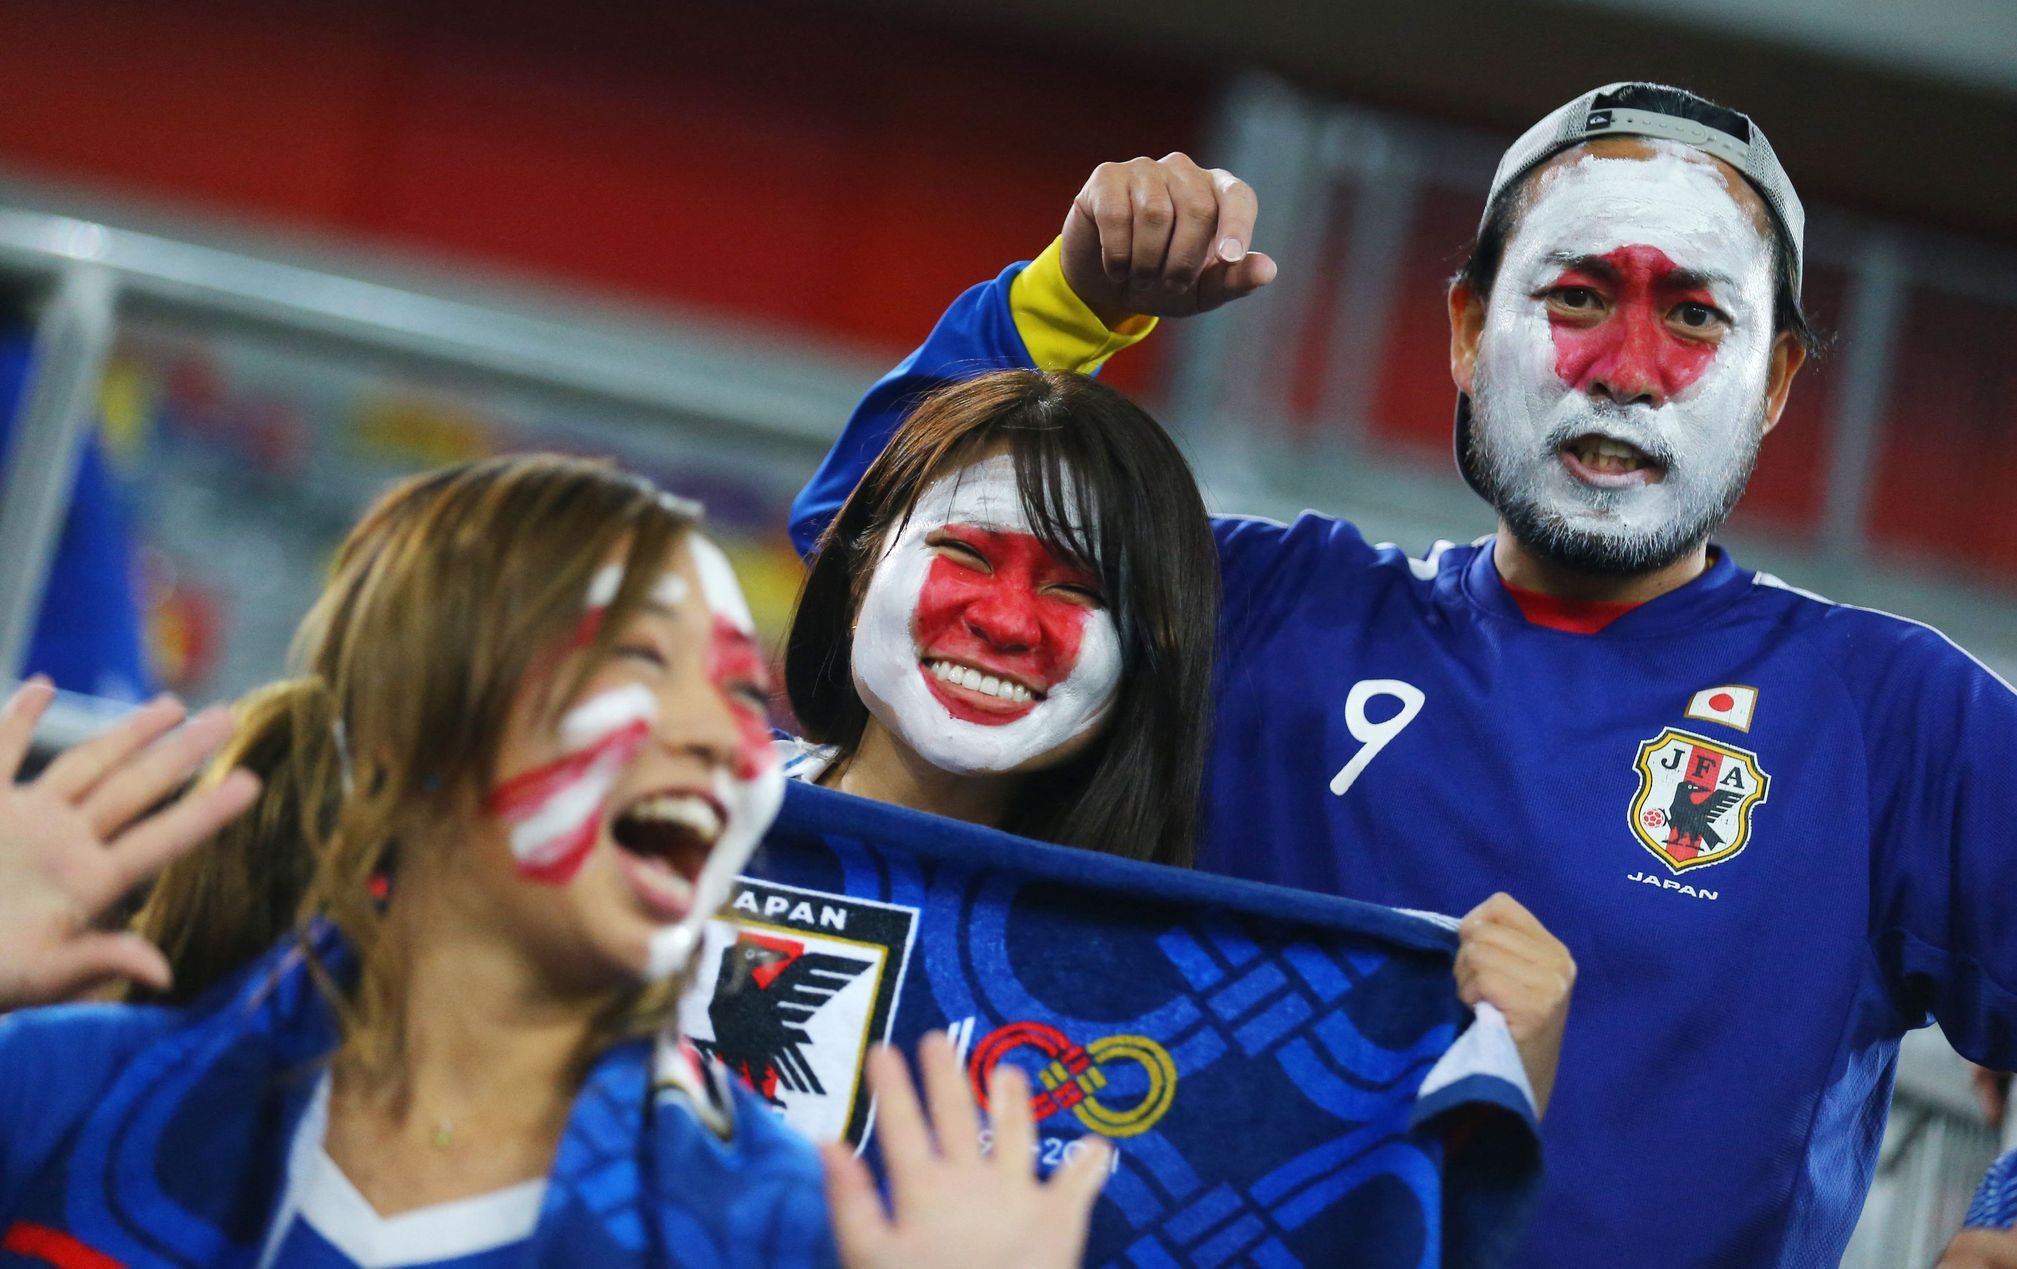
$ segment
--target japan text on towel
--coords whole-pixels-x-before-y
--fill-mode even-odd
[[[1035,1076],[1040,1168],[1047,1171],[1095,1132],[1119,1149],[1114,1172],[1095,1211],[1090,1264],[1490,1264],[1517,1233],[1539,1174],[1528,1093],[1509,1034],[1487,1005],[1475,1026],[1450,976],[1456,938],[1450,923],[1382,907],[1076,852],[797,784],[731,913],[711,934],[683,1026],[700,1047],[744,1076],[809,1136],[863,1141],[874,1160],[873,1110],[859,1084],[867,1046],[885,1039],[907,1050],[932,1028],[948,1029],[979,1092],[995,1062],[1018,1061]]]

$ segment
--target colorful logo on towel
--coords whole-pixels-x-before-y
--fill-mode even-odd
[[[812,1140],[862,1142],[870,1110],[862,1086],[862,1066],[871,1045],[888,1038],[917,926],[917,909],[742,878],[724,916],[711,922],[697,965],[697,989],[681,1003],[682,1033],[705,1055],[723,1064],[777,1109],[787,1123]]]
[[[1015,1050],[1030,1049],[1043,1061],[1034,1074],[1041,1091],[1032,1098],[1032,1115],[1038,1122],[1068,1110],[1088,1129],[1109,1137],[1130,1137],[1150,1130],[1171,1109],[1177,1091],[1177,1068],[1166,1048],[1142,1035],[1106,1035],[1080,1047],[1054,1026],[1025,1021],[999,1027],[975,1045],[967,1066],[973,1090],[983,1108],[987,1105],[987,1084],[995,1066]]]

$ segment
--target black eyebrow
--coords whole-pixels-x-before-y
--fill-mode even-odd
[[[1591,273],[1611,282],[1616,280],[1617,270],[1609,261],[1600,256],[1559,251],[1547,253],[1544,262],[1561,267]],[[1717,271],[1680,268],[1670,275],[1667,284],[1685,289],[1712,289],[1735,286],[1735,280]]]

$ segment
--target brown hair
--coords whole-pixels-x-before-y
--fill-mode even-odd
[[[1003,444],[1013,457],[1026,516],[1044,546],[1096,573],[1122,643],[1122,680],[1104,735],[1087,753],[1060,767],[1027,776],[1002,828],[1026,836],[1177,866],[1191,865],[1207,745],[1211,671],[1220,586],[1216,551],[1196,481],[1179,449],[1152,417],[1120,393],[1082,375],[1011,369],[952,384],[926,397],[867,471],[816,547],[787,640],[785,678],[791,704],[808,738],[852,755],[869,717],[852,680],[852,624],[882,545],[930,483]]]
[[[252,693],[241,703],[239,733],[213,765],[212,778],[243,764],[265,781],[257,803],[213,842],[165,869],[133,925],[165,950],[176,976],[171,1000],[190,999],[293,930],[304,939],[312,923],[325,920],[340,932],[359,965],[354,987],[340,990],[324,966],[310,962],[337,1009],[347,1049],[370,1071],[397,1054],[401,974],[380,947],[388,926],[373,884],[392,873],[399,843],[435,840],[438,827],[478,804],[495,781],[499,746],[516,693],[577,628],[591,577],[620,547],[626,552],[623,584],[575,672],[546,702],[556,713],[607,657],[613,635],[635,611],[698,510],[607,464],[547,454],[471,462],[409,479],[379,498],[341,545],[330,582],[297,633],[293,658],[300,676]],[[645,1027],[665,1001],[632,993],[612,1025]]]

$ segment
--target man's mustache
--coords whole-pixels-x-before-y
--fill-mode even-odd
[[[1672,447],[1656,420],[1656,411],[1649,406],[1590,401],[1552,428],[1544,442],[1546,453],[1552,455],[1575,438],[1594,435],[1633,446],[1650,460],[1668,469],[1674,465],[1675,457]]]

